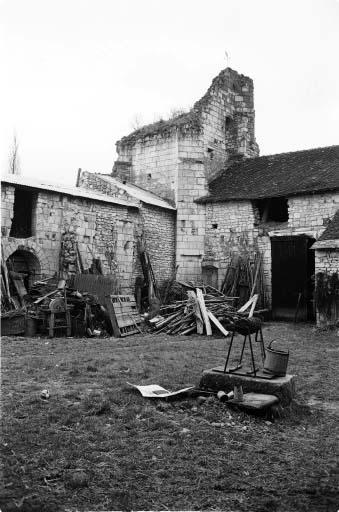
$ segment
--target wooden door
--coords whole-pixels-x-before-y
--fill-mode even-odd
[[[312,275],[314,272],[314,251],[308,250],[314,240],[304,235],[301,236],[284,236],[271,238],[272,272],[272,316],[276,319],[294,319],[298,301],[299,294],[302,293],[298,311],[298,320],[304,320],[310,319],[312,315],[312,309],[311,305],[312,297]]]

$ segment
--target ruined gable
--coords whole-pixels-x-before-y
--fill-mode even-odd
[[[216,77],[203,97],[195,103],[192,109],[171,119],[144,126],[119,140],[116,145],[118,158],[114,165],[112,175],[139,185],[156,193],[163,198],[178,201],[178,196],[181,185],[179,166],[182,158],[200,159],[204,165],[204,175],[207,180],[232,156],[239,154],[245,157],[258,156],[258,147],[255,141],[254,130],[253,85],[251,79],[227,67]]]

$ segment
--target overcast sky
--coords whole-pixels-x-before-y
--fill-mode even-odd
[[[0,125],[2,172],[7,172],[9,152],[14,131],[19,141],[21,171],[23,175],[74,185],[78,168],[109,173],[116,157],[115,142],[133,129],[136,119],[144,124],[166,116],[172,109],[189,107],[205,93],[212,80],[227,64],[225,52],[229,54],[229,66],[254,79],[256,118],[256,136],[261,155],[338,144],[339,108],[339,0],[30,0],[0,0],[2,77]]]

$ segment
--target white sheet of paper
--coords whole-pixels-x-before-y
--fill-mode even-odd
[[[158,385],[148,385],[140,386],[132,384],[128,382],[127,383],[127,384],[139,390],[142,395],[142,396],[150,398],[161,398],[173,396],[183,393],[194,388],[194,386],[189,387],[173,392],[169,391],[162,387]]]

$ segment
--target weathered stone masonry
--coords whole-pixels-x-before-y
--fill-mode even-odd
[[[319,194],[310,194],[288,198],[288,206],[289,218],[286,224],[273,226],[274,224],[266,225],[258,223],[258,213],[253,202],[244,200],[213,203],[208,203],[206,213],[206,243],[205,250],[206,258],[213,260],[219,268],[219,285],[223,280],[231,252],[241,252],[242,249],[251,251],[257,248],[264,254],[264,268],[267,296],[271,298],[271,236],[277,236],[290,235],[295,236],[305,234],[317,240],[325,229],[328,222],[339,207],[339,192],[328,192]],[[332,272],[338,271],[338,259],[333,250],[331,255],[328,251],[316,251],[316,271],[327,269]]]
[[[205,205],[193,202],[206,194],[208,181],[227,159],[239,154],[246,158],[258,155],[258,147],[255,141],[254,128],[253,83],[251,79],[228,68],[215,78],[207,92],[194,106],[190,111],[167,121],[162,121],[144,127],[121,139],[117,144],[118,159],[115,163],[112,174],[122,180],[137,184],[153,192],[166,199],[174,200],[177,210],[176,243],[176,262],[179,266],[178,277],[184,279],[195,279],[201,277],[201,266],[205,249]]]
[[[172,277],[175,266],[176,236],[176,211],[166,206],[162,207],[140,201],[139,208],[139,218],[134,220],[135,224],[135,238],[142,236],[151,259],[152,267],[157,280],[160,286],[163,281]],[[101,192],[112,197],[118,197],[128,201],[133,199],[129,193],[121,188],[118,183],[114,183],[107,181],[103,175],[91,173],[86,171],[80,171],[78,179],[78,185],[84,188]],[[141,275],[141,267],[134,247],[136,262],[133,268],[133,276]]]
[[[134,288],[134,280],[139,271],[136,250],[136,238],[143,228],[143,220],[136,205],[129,204],[123,205],[106,202],[105,197],[100,201],[41,190],[35,190],[36,196],[35,213],[33,217],[32,236],[25,238],[17,238],[9,236],[12,223],[15,186],[2,182],[2,240],[6,259],[16,251],[26,251],[39,260],[39,274],[37,278],[44,276],[49,277],[59,272],[60,264],[60,250],[63,236],[70,232],[76,239],[85,268],[90,266],[93,256],[101,258],[105,274],[112,271],[109,255],[113,257],[117,264],[113,270],[116,274],[120,283],[122,292],[131,292]],[[161,267],[161,271],[157,268],[160,277],[166,275],[166,271]],[[167,276],[172,272],[167,268]],[[76,270],[69,267],[71,273]],[[157,214],[153,212],[153,219]],[[174,250],[172,248],[172,262]]]

